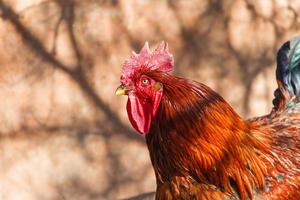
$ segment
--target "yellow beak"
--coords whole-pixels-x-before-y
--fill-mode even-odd
[[[115,93],[117,96],[127,95],[131,90],[129,87],[122,85],[120,85],[117,89]]]

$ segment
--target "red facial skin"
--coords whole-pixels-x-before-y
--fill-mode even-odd
[[[141,75],[141,76],[129,85],[125,85],[132,89],[128,94],[127,111],[129,119],[132,125],[139,133],[144,134],[149,133],[150,127],[152,122],[156,115],[163,93],[163,89],[161,84],[150,78],[145,75]]]
[[[160,104],[163,93],[163,89],[162,84],[147,76],[147,72],[156,71],[163,73],[167,73],[171,71],[173,67],[173,56],[169,52],[167,43],[162,42],[152,51],[150,51],[147,41],[139,54],[133,52],[132,56],[123,63],[122,70],[122,74],[121,81],[122,85],[131,90],[128,94],[127,110],[128,116],[130,121],[132,125],[139,133],[144,134],[149,133],[151,125],[155,118],[158,108]]]

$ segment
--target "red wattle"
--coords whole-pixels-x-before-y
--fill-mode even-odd
[[[152,108],[151,103],[148,99],[141,98],[137,97],[133,94],[129,94],[129,96],[127,104],[127,109],[128,117],[132,125],[139,133],[143,134],[147,134],[149,131],[151,123]]]

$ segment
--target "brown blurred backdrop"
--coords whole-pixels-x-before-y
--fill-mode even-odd
[[[77,199],[81,200],[98,199],[120,199],[155,190],[155,180],[143,137],[139,136],[129,125],[125,108],[126,98],[118,98],[113,94],[119,82],[121,64],[130,54],[132,50],[139,51],[146,40],[152,47],[162,40],[167,41],[175,58],[175,67],[174,74],[205,83],[220,93],[244,118],[268,113],[272,106],[273,91],[276,87],[275,75],[275,57],[277,48],[285,41],[298,34],[300,29],[300,0],[162,0],[34,0],[0,0],[0,151],[0,200]]]

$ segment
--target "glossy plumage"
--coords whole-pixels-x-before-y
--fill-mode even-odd
[[[159,91],[163,93],[156,115],[152,118],[150,130],[146,134],[146,139],[157,182],[156,200],[179,199],[221,199],[281,199],[300,199],[300,103],[298,99],[300,84],[298,77],[300,77],[299,64],[300,52],[299,37],[283,45],[278,54],[278,64],[276,74],[279,88],[275,91],[274,107],[271,113],[262,117],[246,120],[242,119],[221,96],[203,84],[174,76],[157,68],[139,71],[136,78],[142,75],[148,77],[153,82],[162,84],[163,89]],[[134,88],[131,95],[139,94],[140,89]],[[144,93],[145,99],[148,93]]]

